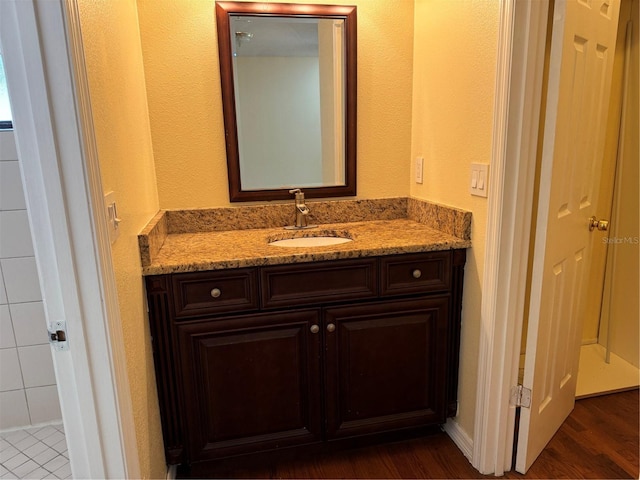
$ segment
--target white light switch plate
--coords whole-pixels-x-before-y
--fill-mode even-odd
[[[422,157],[416,157],[415,162],[415,182],[419,184],[423,184],[423,178],[424,158]]]
[[[116,204],[115,193],[112,191],[105,194],[104,198],[105,212],[107,220],[109,232],[110,243],[113,244],[117,239],[119,235],[119,224],[121,220],[118,215]]]
[[[471,164],[471,170],[469,182],[469,191],[471,195],[486,197],[488,196],[488,182],[489,164],[475,164]]]

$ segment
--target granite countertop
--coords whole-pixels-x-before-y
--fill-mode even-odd
[[[371,256],[421,252],[470,247],[470,241],[461,239],[407,219],[371,221],[322,225],[315,229],[292,231],[279,228],[176,234],[168,235],[162,247],[153,262],[144,269],[143,274],[148,275],[279,264],[366,257]],[[270,240],[319,235],[336,236],[351,238],[351,242],[331,246],[311,247],[281,247],[269,245]]]
[[[164,226],[160,235],[151,235],[153,225],[154,232],[166,217],[162,211],[150,224],[140,236],[140,245],[143,275],[153,275],[269,265],[309,262],[329,260],[466,248],[471,246],[470,233],[470,214],[460,215],[460,221],[464,226],[462,235],[454,235],[454,227],[440,229],[421,221],[420,215],[409,215],[417,219],[407,218],[405,208],[404,214],[398,213],[383,221],[378,219],[349,222],[323,223],[316,228],[305,230],[286,230],[282,227],[232,229],[211,231],[184,231],[180,228]],[[269,245],[270,241],[288,238],[320,235],[347,237],[353,241],[336,245],[317,247],[281,247]],[[450,223],[456,223],[455,216],[441,214]]]

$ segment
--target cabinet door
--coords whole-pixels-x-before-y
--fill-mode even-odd
[[[320,335],[317,328],[319,313],[315,310],[282,313],[260,314],[181,325],[177,327],[181,352],[181,366],[188,434],[188,457],[191,461],[209,459],[297,444],[312,443],[321,439],[320,386]]]
[[[327,414],[327,438],[334,438],[400,429],[415,426],[443,423],[445,419],[449,295],[434,297],[327,309],[325,313]]]

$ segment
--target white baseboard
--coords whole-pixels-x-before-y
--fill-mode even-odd
[[[468,460],[471,462],[473,454],[473,439],[462,429],[458,423],[449,418],[443,426],[444,430],[454,442]]]
[[[63,423],[62,419],[56,419],[50,421],[32,424],[20,426],[13,427],[9,427],[5,429],[0,429],[0,434],[7,434],[15,431],[32,429],[41,428],[48,426],[53,426],[62,425]]]

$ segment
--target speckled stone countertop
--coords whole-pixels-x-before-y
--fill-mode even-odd
[[[281,218],[273,219],[269,212],[280,218],[280,205],[266,206],[276,208],[263,210],[252,207],[237,207],[233,209],[214,209],[173,212],[159,212],[139,236],[143,275],[151,275],[267,265],[296,263],[465,248],[471,246],[470,234],[471,214],[457,209],[406,198],[366,201],[307,202],[312,211],[322,212],[331,223],[318,222],[318,228],[303,230],[286,230],[280,225],[290,223]],[[269,245],[272,240],[321,235],[351,238],[351,242],[331,246],[313,247],[281,247]],[[228,218],[222,210],[233,210],[236,218],[233,225],[219,222],[221,217]],[[286,219],[291,220],[291,204],[284,208]],[[259,228],[247,228],[255,223],[255,216],[262,218]],[[360,221],[344,221],[346,212]],[[249,222],[235,223],[243,217]]]

